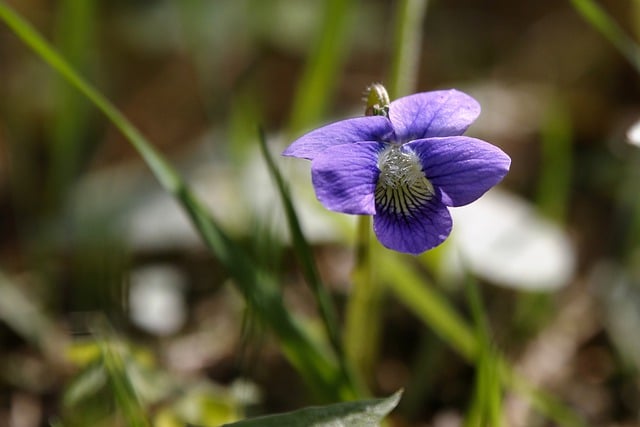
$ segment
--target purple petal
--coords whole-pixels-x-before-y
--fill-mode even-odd
[[[388,141],[394,139],[393,130],[390,122],[386,117],[378,116],[366,116],[335,122],[314,130],[304,135],[293,142],[282,154],[285,156],[304,158],[312,160],[318,155],[330,147],[341,144],[368,141]]]
[[[480,105],[475,99],[462,92],[453,89],[449,90],[426,92],[403,97],[391,102],[389,110],[389,116],[399,142],[406,142],[416,139],[445,136],[454,136],[463,134],[480,113]]]
[[[336,145],[328,148],[312,160],[312,180],[318,200],[329,210],[351,214],[375,214],[374,192],[379,174],[377,166],[378,154],[382,148],[381,144],[374,142],[364,142],[359,143]]]
[[[440,196],[443,203],[448,206],[460,206],[465,205],[475,200],[503,179],[509,169],[511,161],[510,157],[497,147],[478,139],[462,136],[455,137],[431,138],[414,141],[405,145],[413,150],[420,158],[425,175],[432,185],[440,191]]]
[[[416,255],[440,245],[449,235],[452,227],[452,220],[447,208],[435,197],[409,215],[397,214],[380,209],[374,217],[373,225],[375,233],[379,240],[385,247],[397,251]]]

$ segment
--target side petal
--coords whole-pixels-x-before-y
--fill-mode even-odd
[[[462,92],[452,89],[450,90],[425,92],[403,97],[391,102],[389,109],[389,118],[392,124],[399,142],[406,142],[416,139],[445,136],[454,136],[463,134],[480,113],[480,105],[474,98]]]
[[[365,214],[370,215],[375,213],[374,194],[379,172],[377,165],[378,154],[382,148],[382,144],[374,142],[362,142],[360,143],[336,145],[326,149],[312,161],[312,180],[318,200],[328,209],[338,212],[350,214]]]
[[[481,196],[492,187],[501,181],[508,171],[511,163],[510,157],[497,147],[482,140],[463,136],[432,138],[414,141],[405,145],[414,151],[420,159],[426,177],[439,192],[442,202],[448,206],[461,206],[472,202]]]
[[[450,234],[452,227],[452,221],[448,208],[435,197],[413,211],[411,215],[406,215],[380,209],[374,217],[373,225],[375,234],[380,242],[387,248],[397,251],[417,255],[442,243]]]
[[[293,142],[282,154],[285,156],[297,157],[312,160],[319,154],[330,147],[341,144],[368,141],[388,141],[394,138],[391,123],[386,117],[380,116],[364,116],[335,122],[314,130],[302,136]]]

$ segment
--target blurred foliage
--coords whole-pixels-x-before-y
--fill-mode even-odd
[[[640,307],[637,260],[640,213],[637,189],[639,152],[624,140],[627,128],[640,118],[637,35],[640,31],[637,2],[483,2],[303,0],[115,1],[0,2],[6,24],[9,4],[44,36],[43,41],[22,33],[39,55],[31,54],[17,36],[19,27],[0,26],[0,331],[0,425],[33,426],[46,425],[215,426],[250,416],[407,390],[389,425],[545,425],[634,425],[640,422],[639,349],[634,345]],[[374,251],[377,308],[370,310],[372,339],[357,328],[345,344],[342,335],[353,280],[352,223],[315,208],[307,172],[272,157],[294,136],[328,120],[362,114],[362,90],[373,81],[389,82],[394,94],[458,86],[481,100],[484,113],[469,133],[501,146],[514,161],[503,187],[533,204],[532,212],[543,214],[572,242],[577,267],[563,288],[540,291],[501,287],[489,276],[471,280],[467,268],[448,268],[455,241],[415,259]],[[168,318],[176,306],[166,299],[183,297],[187,312],[177,329],[164,335],[136,323],[131,298],[136,268],[171,265],[184,285],[173,283],[174,294],[146,294],[148,314]],[[370,344],[363,382],[343,350],[358,340]],[[364,412],[370,400],[319,410],[353,408]],[[373,423],[393,408],[398,400],[377,400],[384,408]],[[545,269],[544,259],[530,259],[534,268]]]

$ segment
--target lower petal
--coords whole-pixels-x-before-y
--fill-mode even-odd
[[[385,210],[378,206],[373,225],[375,233],[378,239],[385,247],[397,251],[416,255],[440,245],[449,235],[452,228],[452,220],[448,209],[441,201],[434,197],[419,206],[415,207],[409,212],[399,212],[392,210]]]

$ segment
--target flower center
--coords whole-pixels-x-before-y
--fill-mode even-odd
[[[405,149],[400,145],[394,143],[380,153],[378,161],[378,166],[380,173],[375,192],[376,205],[386,212],[406,216],[413,216],[416,211],[435,195],[433,186],[426,178],[419,158],[411,149]]]

